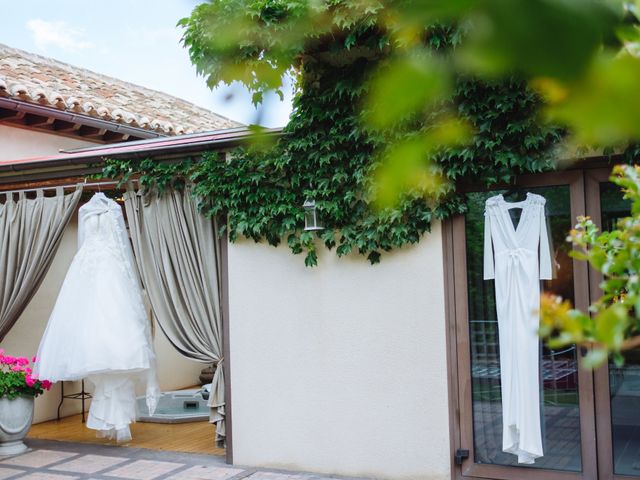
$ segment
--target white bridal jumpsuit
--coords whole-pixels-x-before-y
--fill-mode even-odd
[[[539,327],[540,279],[552,279],[551,258],[545,218],[545,199],[540,195],[528,193],[526,200],[519,202],[506,202],[501,194],[486,200],[484,246],[484,280],[495,279],[496,304],[499,335],[503,423],[503,451],[517,455],[519,463],[532,464],[536,458],[543,456],[540,416],[539,343],[537,332]],[[515,228],[509,213],[511,208],[522,208],[520,219]]]
[[[79,248],[68,271],[38,350],[37,375],[41,378],[55,381],[89,379],[95,386],[86,426],[98,431],[98,435],[124,441],[131,439],[129,424],[136,419],[136,383],[146,384],[147,403],[151,413],[155,408],[159,394],[156,376],[155,355],[152,344],[149,321],[144,306],[131,246],[127,234],[121,207],[100,192],[79,209]]]

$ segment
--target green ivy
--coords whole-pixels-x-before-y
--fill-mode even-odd
[[[163,188],[193,182],[204,213],[226,217],[230,241],[235,241],[240,236],[275,245],[285,241],[294,254],[305,253],[306,266],[317,265],[316,249],[320,242],[340,256],[355,252],[365,256],[372,263],[378,263],[381,253],[418,242],[423,234],[430,231],[432,221],[465,211],[464,199],[452,187],[458,182],[472,182],[480,188],[500,182],[509,182],[520,173],[553,169],[552,148],[563,135],[560,129],[542,126],[536,119],[541,100],[516,78],[490,85],[473,79],[458,79],[450,106],[476,130],[471,143],[439,151],[436,161],[450,185],[438,195],[426,196],[420,192],[406,193],[396,206],[382,210],[374,208],[376,185],[372,178],[379,163],[377,154],[391,137],[411,135],[411,131],[377,132],[363,127],[361,109],[367,89],[367,79],[381,58],[359,57],[343,65],[311,58],[301,64],[301,87],[294,99],[294,109],[289,122],[274,148],[266,149],[249,145],[234,150],[228,161],[215,152],[207,152],[197,161],[162,163],[151,160],[108,160],[102,172],[103,177],[120,179],[139,174],[142,185]],[[459,31],[447,27],[437,27],[425,39],[436,50],[452,47],[459,39]],[[318,232],[305,232],[302,204],[307,198],[314,199],[325,228]],[[375,31],[362,29],[357,35],[335,40],[334,51],[358,44],[370,45]]]

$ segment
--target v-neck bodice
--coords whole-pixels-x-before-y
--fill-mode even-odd
[[[525,200],[514,202],[507,202],[502,194],[496,196],[500,205],[502,206],[506,216],[507,216],[509,221],[508,223],[513,227],[514,233],[518,233],[520,227],[523,223],[529,210],[530,200],[534,194],[527,192]],[[521,208],[521,213],[517,225],[514,225],[509,211],[515,208]],[[543,197],[537,196],[541,198]]]
[[[544,217],[545,200],[542,196],[528,192],[526,199],[518,202],[507,202],[501,194],[488,198],[485,207],[485,217],[492,230],[493,247],[496,254],[504,250],[509,250],[520,248],[531,250],[537,250],[540,236],[540,222]],[[518,224],[514,226],[509,210],[513,208],[521,208],[522,210]]]

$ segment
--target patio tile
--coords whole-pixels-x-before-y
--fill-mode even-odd
[[[106,476],[119,477],[137,480],[151,480],[168,473],[176,469],[184,466],[184,464],[180,463],[144,460],[139,460],[130,464],[123,466],[102,474]]]
[[[129,460],[128,458],[122,457],[115,457],[99,455],[93,455],[89,454],[49,468],[56,470],[88,474],[92,474],[114,466]]]
[[[274,472],[257,472],[247,477],[246,476],[246,480],[310,480],[313,478],[319,478],[316,476],[313,477],[309,475],[299,474],[280,473]]]
[[[18,474],[25,473],[23,470],[21,470],[10,468],[0,467],[0,480],[8,479],[9,478],[14,476]]]
[[[1,461],[0,464],[36,468],[40,468],[77,455],[76,453],[72,453],[50,450],[35,450],[35,451]]]
[[[46,472],[35,472],[30,474],[20,477],[20,480],[68,480],[74,480],[80,477],[52,473]]]
[[[167,478],[167,480],[225,480],[237,475],[244,470],[240,469],[227,467],[218,467],[197,465],[180,472]]]

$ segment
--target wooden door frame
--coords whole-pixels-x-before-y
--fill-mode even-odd
[[[475,464],[474,459],[470,348],[468,322],[468,303],[466,258],[465,217],[460,215],[444,222],[443,239],[445,252],[445,284],[447,288],[446,300],[447,328],[449,352],[449,391],[451,402],[456,408],[452,408],[450,414],[453,420],[450,431],[452,451],[452,456],[457,449],[469,449],[469,456],[459,467],[452,462],[452,476],[457,479],[544,480],[583,479],[595,478],[597,473],[596,435],[593,373],[580,367],[582,359],[578,354],[578,381],[579,387],[582,472],[564,472],[553,470],[482,464]],[[585,214],[585,177],[582,170],[522,175],[516,182],[517,187],[535,187],[568,185],[570,190],[571,212],[572,219]],[[589,303],[589,282],[587,264],[573,259],[574,290],[576,307],[585,310]],[[586,416],[581,412],[592,412]]]
[[[640,477],[614,474],[611,399],[609,387],[609,373],[608,362],[594,370],[594,388],[597,436],[598,440],[598,467],[600,480],[614,480],[633,479],[638,480]],[[608,182],[611,174],[611,169],[593,169],[585,172],[585,187],[587,212],[597,226],[602,227],[601,201],[600,194],[600,184]],[[590,266],[589,271],[589,284],[591,300],[598,298],[603,294],[599,286],[602,280],[602,275]]]
[[[225,452],[225,460],[227,464],[233,465],[234,460],[233,455],[233,437],[232,404],[231,373],[230,365],[231,359],[229,333],[230,335],[229,314],[230,309],[229,294],[229,245],[228,234],[218,241],[220,247],[221,289],[221,302],[223,357],[222,365],[224,376],[225,406],[225,431],[226,435],[225,440],[226,445]]]

